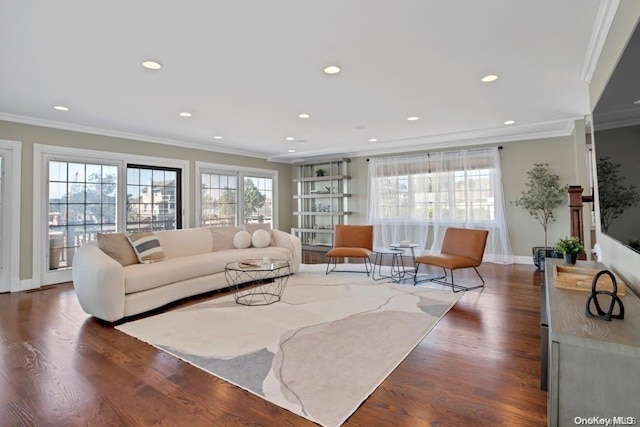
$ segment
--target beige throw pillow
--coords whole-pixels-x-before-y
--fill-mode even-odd
[[[135,232],[127,235],[128,240],[129,240],[135,252],[140,263],[151,263],[161,261],[167,258],[156,235],[152,232]]]
[[[244,229],[253,235],[259,230],[263,230],[268,233],[269,237],[269,242],[267,246],[271,245],[275,245],[272,238],[272,232],[271,223],[244,223]],[[253,246],[256,246],[254,242]]]
[[[97,242],[100,249],[123,266],[126,266],[139,263],[137,256],[125,234],[123,233],[97,233]]]
[[[244,225],[244,229],[250,233],[254,234],[253,233],[258,230],[264,230],[270,233],[271,231],[271,224],[269,223],[245,223]]]
[[[220,226],[218,227],[210,227],[213,239],[213,245],[212,250],[215,251],[229,249],[235,249],[233,241],[235,234],[242,230],[242,228],[235,226]]]

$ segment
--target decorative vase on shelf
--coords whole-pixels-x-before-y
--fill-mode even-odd
[[[565,253],[564,255],[565,263],[568,264],[572,265],[576,264],[577,256],[577,254],[573,253]]]

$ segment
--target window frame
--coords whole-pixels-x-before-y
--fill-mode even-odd
[[[129,168],[136,169],[148,169],[153,171],[174,172],[176,173],[176,193],[174,203],[177,209],[178,206],[182,206],[183,195],[182,186],[183,177],[182,176],[182,172],[179,168],[164,166],[157,166],[145,164],[137,164],[130,162],[128,162],[125,167],[125,174],[128,180],[128,174]],[[124,231],[128,231],[129,222],[127,217],[129,200],[128,199],[128,186],[134,186],[143,187],[140,183],[136,184],[132,184],[127,181],[125,185],[127,192],[125,195],[126,204],[124,220]],[[183,216],[176,213],[175,222],[175,229],[179,229],[183,228]]]
[[[22,170],[21,166],[22,150],[22,145],[21,141],[4,140],[0,139],[0,148],[5,154],[4,176],[2,180],[3,213],[1,218],[3,230],[1,242],[2,246],[3,285],[0,289],[0,292],[16,292],[30,288],[24,286],[19,277],[20,263],[20,240],[21,218],[20,214],[21,198],[21,184]]]
[[[279,225],[279,187],[278,180],[279,174],[277,170],[254,168],[204,162],[196,161],[195,166],[195,223],[198,227],[202,226],[202,173],[230,175],[236,175],[238,182],[236,218],[236,223],[243,227],[244,223],[244,185],[245,176],[249,177],[268,178],[272,179],[272,212],[271,229],[277,229]]]
[[[109,152],[69,147],[54,146],[35,143],[34,147],[33,164],[33,202],[32,273],[32,287],[36,288],[42,285],[72,281],[71,268],[54,271],[49,271],[48,220],[48,185],[49,181],[48,166],[49,161],[77,162],[114,165],[118,167],[117,178],[117,217],[116,228],[118,232],[124,232],[126,228],[126,173],[128,164],[175,168],[180,170],[182,176],[181,189],[182,195],[181,218],[183,227],[189,227],[189,198],[188,189],[190,164],[188,160],[184,160],[135,155],[116,152]]]

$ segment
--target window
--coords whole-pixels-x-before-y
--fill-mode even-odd
[[[489,229],[490,235],[486,254],[498,262],[513,262],[506,226],[498,148],[493,148],[385,158],[374,158],[369,161],[368,190],[368,222],[375,226],[374,245],[385,246],[405,239],[419,244],[420,250],[439,251],[445,229],[450,226]]]
[[[198,203],[199,207],[199,216],[198,221],[201,226],[213,226],[236,225],[247,223],[270,223],[274,229],[278,226],[275,215],[277,211],[276,203],[277,171],[252,169],[247,168],[229,169],[229,166],[207,164],[196,162],[200,190]]]
[[[117,166],[104,164],[57,161],[48,161],[49,176],[48,183],[49,189],[48,204],[49,270],[72,267],[75,249],[85,242],[95,240],[97,232],[116,232],[117,204]]]
[[[245,223],[271,223],[273,215],[273,179],[269,177],[245,176],[244,179],[243,196],[244,220]]]
[[[434,173],[429,175],[427,179],[438,183],[437,190],[427,194],[428,200],[431,200],[429,213],[429,217],[446,221],[448,220],[457,223],[495,221],[495,210],[493,192],[493,171],[489,169],[477,169],[473,170]]]
[[[188,161],[34,144],[34,164],[42,166],[34,168],[34,207],[39,206],[34,212],[33,235],[33,283],[37,286],[44,284],[71,281],[71,269],[77,248],[87,242],[95,240],[98,232],[128,232],[140,230],[161,230],[181,228],[188,216],[185,184],[180,177],[188,176]]]
[[[237,207],[238,179],[236,175],[209,173],[201,173],[201,226],[213,226],[236,225],[237,213]]]
[[[177,214],[181,205],[181,194],[180,173],[179,169],[134,165],[128,164],[127,169],[127,213],[126,232],[141,231],[171,230],[181,228],[181,216]]]

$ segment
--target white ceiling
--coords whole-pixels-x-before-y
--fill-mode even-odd
[[[304,1],[296,0],[174,1],[0,0],[0,119],[235,153],[286,162],[301,158],[334,155],[368,155],[562,135],[571,132],[573,120],[589,113],[588,81],[610,21],[612,0],[444,0],[338,0]],[[164,67],[156,72],[142,68],[141,61],[150,58],[160,61]],[[330,76],[321,72],[329,63],[341,66],[341,74]],[[479,79],[488,74],[499,74],[498,81],[484,85]],[[67,113],[52,109],[56,103],[70,107]],[[190,119],[177,116],[180,111],[192,111]],[[299,112],[311,114],[310,119],[298,119]],[[516,125],[504,126],[504,120],[517,120]],[[408,116],[420,116],[419,121],[407,121]]]

